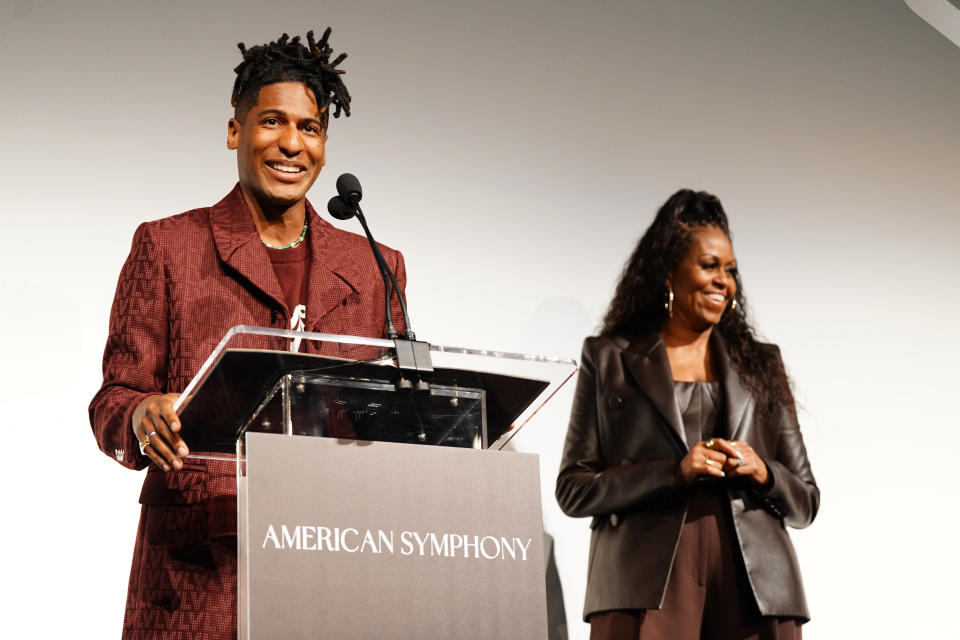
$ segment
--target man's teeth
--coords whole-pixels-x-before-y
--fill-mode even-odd
[[[283,172],[290,173],[298,173],[302,170],[298,167],[295,167],[286,165],[276,164],[271,164],[270,166],[275,169]]]

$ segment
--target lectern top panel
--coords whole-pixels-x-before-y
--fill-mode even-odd
[[[381,363],[353,361],[280,351],[228,349],[180,410],[184,439],[197,451],[232,453],[251,417],[260,411],[264,402],[275,395],[284,378],[291,375],[295,385],[307,385],[310,380],[323,379],[326,389],[337,388],[337,401],[357,405],[361,400],[373,406],[420,407],[424,422],[437,418],[437,407],[450,404],[449,397],[462,389],[464,398],[477,398],[482,391],[486,402],[486,434],[482,440],[484,447],[494,442],[509,429],[521,412],[549,385],[548,381],[509,376],[479,371],[437,368],[431,373],[431,390],[398,392],[392,383],[397,369]],[[283,434],[282,421],[275,417],[267,424]],[[424,438],[424,443],[445,444]],[[444,404],[430,399],[448,398]],[[351,407],[355,411],[363,411],[363,407]],[[386,437],[376,437],[381,440],[394,440]]]
[[[351,404],[350,411],[362,410],[360,402],[413,406],[419,411],[435,411],[450,404],[437,399],[410,401],[417,394],[444,395],[475,392],[483,410],[481,447],[501,448],[577,370],[575,361],[568,359],[434,345],[429,345],[433,368],[429,371],[412,373],[414,377],[428,383],[402,393],[393,387],[402,373],[410,379],[410,371],[397,367],[391,340],[240,326],[230,329],[177,401],[176,409],[183,425],[183,435],[194,451],[236,453],[236,442],[255,417],[274,396],[283,381],[323,379],[327,389],[336,388],[337,402]],[[377,354],[376,359],[358,360],[284,351],[280,346],[292,339],[323,342],[335,352]],[[288,424],[291,406],[282,411]],[[452,444],[432,441],[430,433],[423,443]],[[382,429],[374,428],[369,433],[383,435]],[[445,433],[439,426],[434,433]]]

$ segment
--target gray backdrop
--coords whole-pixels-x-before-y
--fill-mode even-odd
[[[365,210],[379,240],[405,251],[410,303],[417,334],[433,342],[578,357],[581,338],[595,330],[625,257],[664,199],[681,185],[711,190],[721,197],[732,219],[735,246],[756,325],[765,337],[780,344],[797,389],[809,451],[823,492],[823,509],[813,528],[795,533],[813,616],[805,637],[959,637],[953,611],[960,561],[954,550],[957,421],[951,399],[957,387],[958,208],[955,193],[960,132],[960,50],[898,0],[615,1],[217,2],[56,2],[1,0],[0,5],[0,202],[5,234],[0,260],[6,506],[0,549],[6,592],[3,619],[11,637],[56,637],[68,620],[80,637],[115,637],[119,632],[138,509],[139,476],[97,452],[86,421],[86,404],[99,385],[99,367],[116,278],[138,222],[217,202],[236,181],[235,157],[224,148],[237,41],[256,43],[332,24],[334,48],[349,51],[346,80],[354,98],[354,115],[331,124],[327,168],[310,194],[322,209],[339,172],[353,171],[365,185]],[[571,398],[568,392],[514,441],[519,450],[540,453],[546,529],[553,535],[573,638],[587,638],[587,627],[579,622],[587,558],[588,522],[563,517],[551,497]]]

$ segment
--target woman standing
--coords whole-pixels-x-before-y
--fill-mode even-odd
[[[708,638],[800,638],[800,625],[809,618],[797,561],[784,525],[807,527],[815,517],[820,499],[798,426],[794,401],[777,347],[757,342],[749,325],[726,216],[718,199],[708,193],[680,190],[665,203],[628,260],[598,337],[586,338],[556,493],[561,508],[572,517],[593,516],[584,618],[591,623],[591,638],[666,638],[678,640]]]

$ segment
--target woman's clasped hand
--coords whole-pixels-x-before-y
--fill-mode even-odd
[[[749,477],[759,486],[765,485],[769,477],[769,469],[747,442],[729,441],[722,438],[710,438],[709,440],[697,442],[679,464],[678,475],[688,484],[703,476],[716,478],[735,477]]]

